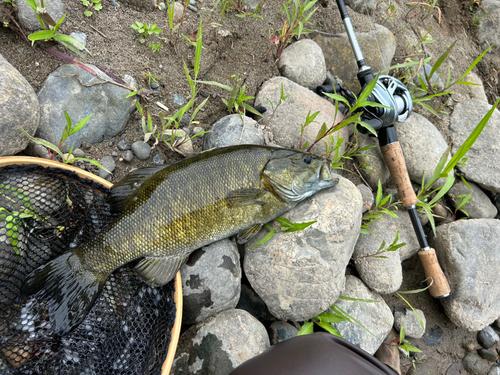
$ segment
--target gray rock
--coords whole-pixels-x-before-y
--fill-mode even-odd
[[[246,116],[241,116],[238,114],[231,114],[220,119],[212,125],[211,132],[206,134],[204,140],[204,150],[240,144],[249,144],[264,145],[264,132],[256,121]]]
[[[357,70],[353,53],[348,37],[346,33],[342,33],[333,37],[319,34],[314,39],[322,49],[326,60],[326,64],[327,68],[344,81],[345,87],[352,91],[357,92],[361,89],[359,82],[356,76]],[[396,48],[396,43],[395,38],[391,31],[383,26],[375,24],[373,30],[367,33],[357,32],[356,37],[358,41],[366,63],[376,72],[390,67]]]
[[[353,254],[356,268],[359,273],[361,278],[370,288],[379,293],[392,293],[400,288],[402,281],[402,272],[401,261],[409,258],[418,252],[419,248],[418,241],[415,236],[409,215],[406,211],[397,211],[398,220],[387,215],[370,225],[372,231],[366,234],[360,235]],[[406,245],[392,252],[385,252],[380,255],[388,257],[386,258],[364,257],[367,255],[376,253],[384,240],[387,244],[391,244],[394,240],[399,230],[399,238],[398,243],[406,243]]]
[[[61,66],[51,73],[42,86],[38,94],[41,112],[40,125],[37,132],[39,137],[55,144],[59,143],[63,130],[67,124],[64,111],[68,113],[74,124],[91,114],[93,115],[82,130],[70,136],[65,143],[67,150],[71,147],[79,148],[82,142],[98,143],[107,138],[113,137],[123,130],[131,113],[135,110],[135,99],[126,97],[130,91],[111,83],[99,84],[88,87],[82,85],[73,75],[78,75],[84,84],[99,82],[104,80],[93,75],[73,64],[67,64]],[[88,65],[107,80],[112,80],[94,66]]]
[[[185,98],[178,94],[174,93],[173,95],[172,93],[173,102],[178,106],[182,106],[184,105],[186,101]]]
[[[164,165],[165,163],[165,159],[159,154],[155,154],[153,157],[153,165],[157,166]]]
[[[425,181],[428,182],[432,176],[437,165],[444,152],[447,150],[448,146],[442,135],[433,124],[424,117],[414,112],[404,123],[397,123],[395,126],[396,131],[404,156],[410,179],[416,183],[421,184],[423,175],[425,172]],[[442,178],[435,183],[435,187],[444,185],[446,179]],[[450,155],[447,160],[451,159]],[[453,175],[453,171],[449,174]]]
[[[278,62],[278,67],[280,71],[281,75],[304,87],[315,90],[317,86],[322,85],[326,78],[326,69],[325,58],[322,50],[317,43],[309,39],[302,39],[285,48]]]
[[[50,159],[50,157],[48,153],[48,149],[43,146],[44,145],[38,144],[34,144],[33,148],[32,153],[34,156],[46,159]]]
[[[85,152],[79,148],[75,148],[77,149],[74,149],[72,155],[75,157],[81,158],[85,158]]]
[[[183,285],[183,324],[193,324],[202,322],[209,317],[223,311],[235,308],[240,297],[241,283],[241,269],[238,250],[236,244],[227,238],[197,250],[191,255],[189,261],[180,268]]]
[[[359,13],[366,14],[371,14],[377,8],[377,4],[381,1],[377,0],[346,0],[345,3],[347,5],[355,11]]]
[[[150,85],[151,89],[153,89],[154,90],[159,88],[159,87],[158,83],[157,83],[153,81],[152,81]]]
[[[374,146],[374,147],[358,152],[364,156],[354,157],[359,164],[366,164],[365,168],[360,169],[362,175],[371,188],[376,192],[378,188],[379,179],[382,185],[386,183],[390,177],[390,172],[382,156],[377,138],[366,135],[358,135],[358,142],[359,148]]]
[[[470,189],[459,179],[447,193],[453,200],[455,208],[461,199],[454,197],[465,194],[472,194],[472,200],[464,206],[462,208],[468,212],[470,218],[493,218],[497,215],[498,211],[489,198],[478,186],[471,182],[468,182]]]
[[[137,141],[132,144],[132,151],[136,157],[140,160],[145,160],[149,158],[151,151],[151,146],[149,146],[149,144],[142,141]]]
[[[418,86],[421,87],[419,77],[420,76],[427,87],[429,85],[427,81],[426,75],[430,75],[433,67],[429,64],[424,64],[420,69],[413,82]],[[441,78],[440,79],[440,74],[437,70],[429,79],[430,83],[436,92],[439,92],[443,90],[445,86]]]
[[[271,345],[274,345],[280,342],[287,340],[296,336],[299,330],[291,324],[281,321],[275,321],[270,325],[269,332],[269,336],[271,341]]]
[[[463,362],[456,362],[452,364],[447,368],[445,375],[459,375],[466,374],[466,371],[462,363]]]
[[[444,339],[444,331],[439,326],[435,326],[428,329],[426,329],[426,331],[423,337],[423,338],[425,345],[430,346],[437,346],[441,345]]]
[[[463,357],[462,362],[465,368],[469,374],[476,375],[485,375],[489,371],[490,365],[487,361],[483,359],[475,352],[466,352],[465,356]]]
[[[199,375],[203,374],[218,375],[226,375],[242,363],[261,353],[270,346],[269,339],[265,328],[260,322],[245,311],[235,309],[222,312],[208,319],[203,323],[193,326],[181,335],[171,370],[171,375]]]
[[[499,51],[500,41],[500,1],[496,0],[483,0],[477,10],[475,16],[477,19],[485,14],[484,10],[489,13],[478,21],[476,30],[476,35],[479,41],[479,43],[485,49],[491,45],[495,45],[492,49],[498,57],[500,50]]]
[[[373,355],[389,333],[393,325],[394,319],[390,308],[379,294],[368,289],[361,280],[351,275],[346,275],[346,285],[342,295],[348,297],[359,299],[363,299],[378,300],[378,303],[370,303],[355,301],[338,300],[336,304],[364,326],[364,328],[356,324],[350,323],[346,321],[332,325],[337,329],[344,339]],[[367,331],[368,329],[372,334]]]
[[[81,43],[81,45],[74,43],[75,47],[81,51],[84,51],[86,46],[87,36],[85,33],[81,32],[72,32],[69,36],[73,38],[77,41]]]
[[[139,88],[137,81],[131,76],[127,74],[124,74],[123,79],[128,86],[137,91]]]
[[[100,162],[101,166],[102,166],[112,172],[115,170],[116,166],[115,162],[112,156],[105,156],[101,158]],[[110,174],[104,170],[100,168],[98,173],[99,177],[106,179]]]
[[[362,212],[364,213],[368,211],[372,206],[374,202],[374,196],[371,189],[365,185],[364,184],[360,184],[356,186],[360,192],[363,200],[363,208]]]
[[[0,134],[2,135],[0,141],[0,156],[6,156],[13,155],[25,149],[28,145],[29,141],[27,137],[21,132],[21,127],[29,134],[33,136],[39,126],[40,110],[38,99],[33,89],[24,77],[0,54],[0,104]]]
[[[333,125],[333,121],[336,117],[335,106],[325,99],[320,97],[313,92],[283,77],[275,77],[265,82],[256,97],[255,102],[255,106],[264,106],[270,115],[261,120],[261,124],[265,125],[270,132],[266,135],[270,138],[270,142],[265,142],[268,144],[273,142],[278,145],[287,148],[298,149],[300,145],[300,141],[301,125],[305,123],[306,117],[310,110],[312,115],[315,111],[320,111],[314,122],[305,129],[303,137],[303,145],[307,142],[312,145],[323,123],[326,123],[329,127]],[[282,84],[285,95],[290,95],[277,109],[271,120],[270,118],[273,111],[269,103],[270,100],[276,108],[279,102]],[[320,141],[313,147],[312,152],[316,154],[321,155],[325,153],[326,149],[323,141]],[[344,128],[339,131],[332,134],[335,138],[339,137],[346,141],[348,140],[348,130]],[[340,152],[345,151],[345,141],[340,148]],[[337,120],[340,120],[340,113],[337,113]]]
[[[469,94],[472,99],[474,99],[488,103],[488,100],[486,96],[484,86],[482,81],[480,77],[475,73],[471,72],[465,77],[464,81],[470,82],[476,84],[474,85],[468,85],[466,86],[468,90]]]
[[[37,18],[34,10],[29,6],[27,2],[23,0],[24,1],[17,1],[16,5],[18,9],[18,17],[20,25],[27,30],[32,31],[43,30]],[[63,17],[66,12],[65,6],[61,0],[51,0],[46,2],[46,8],[47,12],[52,18],[56,22]]]
[[[123,152],[121,157],[122,157],[124,161],[129,162],[133,161],[134,155],[131,150],[127,150]]]
[[[450,296],[442,301],[446,313],[453,323],[470,331],[480,330],[494,321],[500,316],[500,301],[497,297],[500,293],[500,285],[497,281],[500,262],[498,255],[498,238],[500,238],[500,221],[493,219],[471,219],[458,221],[437,227],[436,249],[441,265],[450,284],[452,292]]]
[[[131,150],[131,145],[128,145],[126,141],[123,139],[121,139],[118,143],[117,145],[118,149],[123,151],[127,150]]]
[[[156,6],[159,2],[158,0],[122,0],[121,2],[127,6],[132,8],[138,11],[146,12],[147,11],[151,11],[155,10]]]
[[[487,375],[500,375],[500,366],[496,365],[493,365],[490,369],[490,370]]]
[[[275,319],[260,296],[249,286],[245,284],[242,284],[241,287],[240,299],[236,307],[238,309],[244,310],[248,312],[259,320],[262,321],[271,321],[275,320]]]
[[[405,337],[412,338],[420,338],[425,334],[426,320],[423,311],[419,309],[415,309],[416,313],[412,310],[408,308],[404,310],[397,310],[394,315],[394,327],[399,333],[404,323]],[[420,322],[421,319],[423,326],[423,328]]]
[[[477,340],[480,345],[484,348],[487,349],[493,346],[500,341],[500,339],[499,335],[495,332],[491,326],[486,326],[486,327],[477,333]]]
[[[292,222],[318,221],[304,230],[291,233],[278,231],[271,240],[262,245],[252,248],[247,247],[244,262],[244,271],[252,287],[264,301],[272,314],[280,320],[302,321],[313,317],[326,310],[338,297],[344,286],[345,279],[344,274],[358,236],[361,217],[362,199],[358,189],[348,180],[339,176],[339,184],[333,188],[324,190],[300,203],[293,209],[281,216],[288,218]],[[249,245],[256,242],[259,238],[249,241]]]
[[[204,131],[205,130],[201,127],[197,126],[193,128],[192,133],[195,135],[200,133]]]
[[[500,146],[497,135],[500,133],[500,115],[499,110],[495,109],[488,123],[472,147],[468,151],[466,156],[468,160],[465,167],[459,167],[460,171],[465,175],[466,179],[476,183],[488,190],[496,192],[500,192],[500,165],[497,161],[497,156],[500,151]],[[452,147],[452,153],[456,153],[460,147],[468,137],[476,126],[492,107],[487,103],[472,99],[468,99],[456,105],[451,117],[450,130],[450,135],[454,140]]]
[[[429,358],[425,357],[424,360],[415,365],[415,370],[412,366],[406,374],[407,375],[436,375],[440,374],[438,370],[440,364],[436,358],[435,357],[431,357]]]
[[[490,362],[496,362],[496,361],[498,358],[498,354],[495,353],[489,350],[483,348],[479,348],[477,352],[481,358],[485,359]]]

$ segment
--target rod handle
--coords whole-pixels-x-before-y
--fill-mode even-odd
[[[429,289],[431,295],[436,298],[443,298],[449,295],[451,290],[448,282],[441,268],[437,258],[435,250],[432,247],[428,250],[422,250],[418,252],[421,261],[423,265],[428,285],[432,282],[432,284]]]
[[[392,178],[395,184],[400,198],[404,207],[414,206],[418,201],[410,181],[402,150],[399,141],[397,141],[381,147],[381,152],[390,172]]]

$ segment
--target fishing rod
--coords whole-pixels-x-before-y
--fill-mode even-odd
[[[397,137],[394,125],[395,121],[403,122],[411,115],[413,104],[411,96],[405,85],[396,78],[386,75],[380,75],[368,100],[377,103],[382,104],[385,108],[374,107],[364,108],[361,120],[369,124],[377,133],[381,151],[396,187],[403,206],[407,209],[420,247],[418,254],[423,265],[430,293],[434,298],[444,298],[449,296],[451,289],[438,261],[435,250],[429,246],[416,207],[418,200],[411,184],[401,147]],[[353,27],[343,0],[336,0],[356,61],[358,68],[357,76],[363,91],[369,83],[375,79],[372,68],[367,65],[355,35]],[[351,92],[340,85],[324,85],[317,88],[317,93],[321,95],[325,93],[338,93],[345,97],[350,104],[355,104],[356,98]],[[360,132],[367,133],[367,129],[361,128]]]

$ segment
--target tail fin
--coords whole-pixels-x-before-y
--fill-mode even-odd
[[[20,292],[25,295],[30,295],[35,293],[39,293],[39,297],[47,301],[51,320],[55,326],[55,330],[60,336],[68,333],[76,327],[85,317],[93,305],[106,279],[107,278],[83,269],[79,256],[73,252],[68,252],[54,259],[48,263],[35,269],[25,280]]]

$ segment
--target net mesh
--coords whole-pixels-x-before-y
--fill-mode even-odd
[[[89,180],[82,179],[72,172],[31,165],[0,167],[0,374],[160,374],[162,365],[165,360],[170,342],[170,333],[175,320],[174,289],[173,281],[162,287],[156,288],[144,283],[130,265],[117,269],[107,280],[99,297],[87,316],[75,330],[61,337],[54,332],[45,302],[34,297],[24,297],[19,293],[24,280],[32,270],[99,233],[113,220],[107,201],[109,190]]]

